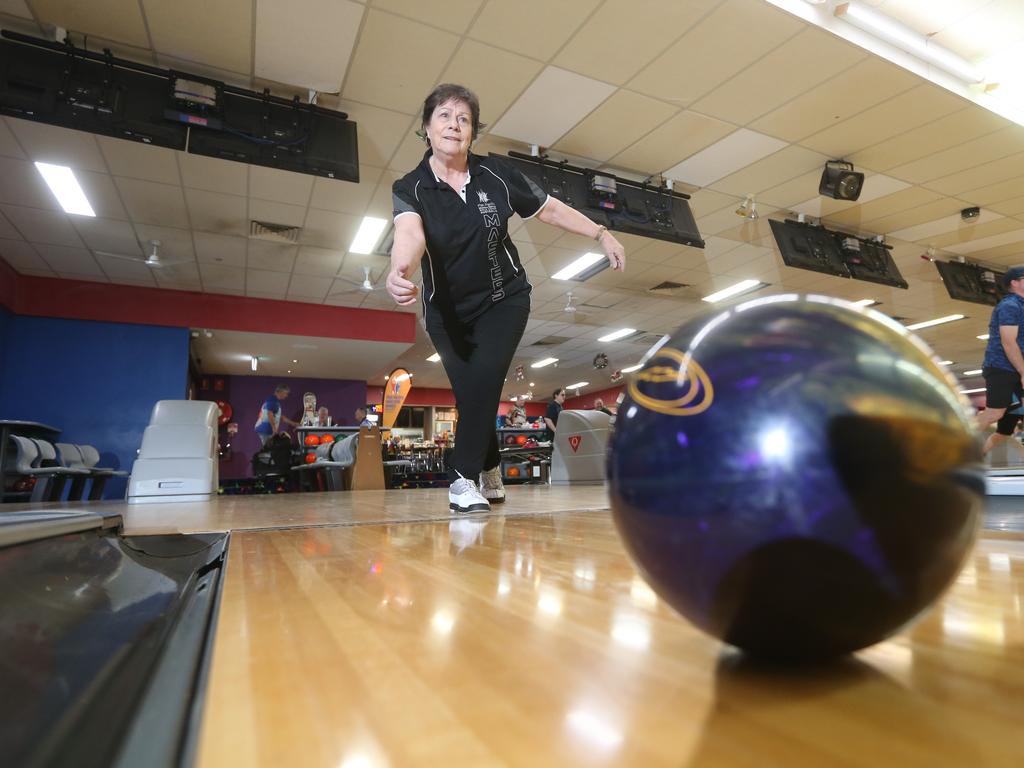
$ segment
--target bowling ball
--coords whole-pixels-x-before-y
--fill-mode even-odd
[[[506,470],[506,476],[510,478],[516,478],[520,476],[521,472],[519,466],[509,466]]]
[[[509,435],[505,437],[505,444],[508,445],[515,445],[516,443],[516,437],[512,435]]]
[[[809,661],[841,655],[883,640],[923,612],[954,579],[974,543],[985,492],[979,445],[972,428],[971,409],[926,344],[885,315],[828,297],[785,294],[748,301],[687,323],[648,356],[642,369],[629,378],[609,447],[607,468],[613,517],[624,544],[642,575],[662,598],[701,629],[753,655],[778,660]]]
[[[319,444],[320,440],[318,436],[314,435],[306,435],[304,439],[304,445],[309,446],[315,446]]]
[[[315,453],[308,453],[305,457],[305,463],[309,464],[313,463],[317,461],[317,457]]]
[[[520,446],[524,445],[527,441],[527,435],[517,435],[515,438],[515,443]]]
[[[329,443],[334,441],[333,435],[329,434],[325,434],[320,436],[319,440],[320,444]]]

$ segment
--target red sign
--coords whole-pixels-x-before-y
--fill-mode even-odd
[[[582,435],[574,435],[568,437],[568,441],[574,453],[578,452],[578,449],[582,442]]]

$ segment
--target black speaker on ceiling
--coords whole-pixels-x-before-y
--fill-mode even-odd
[[[862,190],[864,181],[864,174],[853,170],[852,163],[841,161],[828,161],[823,172],[819,186],[819,195],[841,200],[854,201],[858,199]]]

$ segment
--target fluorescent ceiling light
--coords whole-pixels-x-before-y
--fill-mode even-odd
[[[982,369],[975,369],[973,370],[965,371],[960,375],[967,376],[974,376],[982,374]]]
[[[396,383],[402,382],[412,378],[413,374],[408,372],[402,374],[395,379]]]
[[[579,389],[589,385],[589,382],[583,381],[572,384],[566,385],[565,389]]]
[[[969,84],[980,83],[985,79],[983,74],[971,63],[932,41],[929,37],[920,34],[897,22],[891,18],[859,2],[847,2],[836,6],[835,15],[862,29],[867,31],[909,53],[938,67],[960,78]]]
[[[761,281],[752,279],[748,279],[735,284],[729,287],[702,298],[705,302],[713,303],[750,291],[763,285]]]
[[[953,361],[949,360],[943,360],[938,362],[939,365],[948,366],[953,364]]]
[[[360,254],[371,254],[388,222],[387,219],[365,216],[349,248],[349,252]]]
[[[621,373],[630,373],[638,370],[642,368],[642,364],[637,364],[635,365],[621,369]]]
[[[70,167],[50,164],[35,161],[35,166],[66,213],[92,217],[96,215],[78,181]]]
[[[598,339],[599,342],[608,342],[617,340],[631,335],[636,333],[636,329],[630,328],[623,328],[618,330],[617,330],[603,336]]]
[[[960,390],[960,394],[970,394],[983,392],[987,390],[984,388],[975,388],[973,389]]]
[[[541,368],[558,362],[558,358],[548,357],[550,358],[545,358],[536,362],[530,365],[533,368]]]
[[[552,279],[561,280],[570,280],[590,267],[607,258],[604,254],[588,252],[571,263],[561,270],[552,275]]]
[[[989,334],[984,334],[976,336],[977,339],[982,340],[988,340],[989,338]]]
[[[863,299],[852,303],[856,306],[863,307],[869,307],[879,303],[875,300],[871,299]]]
[[[925,321],[906,326],[907,330],[916,330],[955,321],[961,320],[965,318],[965,316],[961,314],[954,314],[927,321]]]
[[[439,353],[436,352],[430,356],[425,360],[435,363],[440,361],[441,357],[440,357]]]

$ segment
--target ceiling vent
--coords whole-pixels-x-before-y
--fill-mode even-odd
[[[250,224],[249,238],[288,245],[298,244],[301,227],[297,227],[252,220]]]

